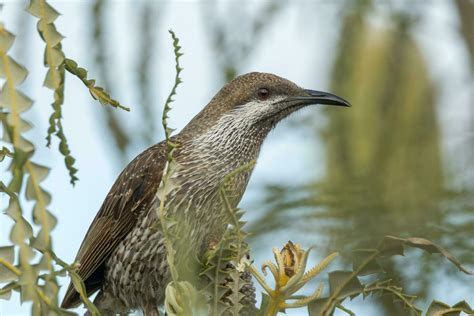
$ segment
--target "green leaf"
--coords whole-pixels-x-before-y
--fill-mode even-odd
[[[14,257],[15,252],[14,251],[14,246],[2,246],[4,247],[0,247],[0,258],[4,260],[9,263],[13,263],[15,255]]]
[[[60,72],[57,68],[49,68],[45,77],[43,84],[46,87],[50,89],[54,89],[58,87],[61,84],[62,80]]]
[[[44,64],[51,68],[55,67],[54,68],[58,67],[65,61],[65,57],[64,53],[61,49],[61,47],[51,47],[47,46],[45,47],[44,60]]]
[[[8,64],[6,65],[4,64],[3,59],[0,59],[0,78],[7,78],[7,70],[10,75],[12,80],[14,85],[18,85],[22,83],[25,79],[28,73],[27,69],[23,66],[16,62],[13,58],[9,57],[7,57]]]
[[[44,225],[46,224],[49,230],[52,230],[57,224],[57,218],[50,212],[49,211],[42,208],[38,205],[40,203],[36,203],[33,210],[33,217],[34,223],[40,225]]]
[[[434,300],[430,305],[426,313],[426,316],[444,316],[442,315],[451,316],[459,316],[462,312],[467,314],[471,316],[474,312],[466,301],[462,301],[452,306],[452,307],[442,302]]]
[[[13,290],[17,288],[18,286],[17,282],[13,281],[0,288],[0,299],[9,300],[11,296]]]
[[[21,135],[17,144],[17,149],[19,149],[26,153],[32,152],[34,149],[34,145],[28,140],[22,136]]]
[[[70,273],[71,280],[73,284],[75,289],[80,295],[83,300],[89,311],[93,312],[93,315],[100,315],[100,313],[94,305],[86,298],[88,297],[85,286],[81,278],[75,273]]]
[[[353,271],[345,271],[340,270],[329,273],[329,281],[330,295],[335,297],[342,298],[353,292],[359,292],[363,290],[363,287],[359,280]]]
[[[395,240],[386,236],[382,241],[380,247],[379,245],[379,249],[381,253],[381,255],[389,256],[398,255],[404,255],[404,250],[403,243],[397,240]]]
[[[19,133],[22,133],[28,131],[33,127],[32,124],[25,120],[21,118],[19,118],[17,122],[13,121],[15,120],[15,116],[10,113],[6,113],[6,120],[8,125],[12,126],[16,125],[15,126],[18,130]]]
[[[18,276],[10,270],[4,266],[0,263],[0,283],[10,282],[17,279]]]
[[[9,50],[13,43],[15,38],[15,36],[4,28],[2,24],[4,23],[0,24],[0,51],[2,51],[5,53]]]
[[[38,183],[43,181],[48,175],[50,171],[50,168],[31,162],[29,164],[30,166],[29,171]]]
[[[359,250],[353,251],[352,255],[353,265],[353,271],[361,269],[357,276],[363,276],[383,272],[382,268],[375,258],[374,258],[367,262],[367,261],[377,253],[377,250],[373,249],[369,249],[365,250]]]
[[[15,246],[3,246],[5,247],[0,247],[0,259],[1,259],[8,263],[13,264],[15,256],[14,247]],[[0,263],[0,283],[9,282],[15,280],[18,276]]]
[[[14,90],[13,96],[11,91],[8,87],[7,83],[5,83],[0,91],[0,107],[13,111],[14,106],[17,113],[21,113],[27,110],[32,106],[33,102],[30,98],[25,95],[17,90]]]
[[[0,150],[0,162],[2,162],[5,158],[6,157],[11,157],[12,159],[13,155],[13,154],[7,147],[3,146],[2,147]]]
[[[437,316],[442,315],[442,312],[450,309],[451,307],[448,305],[439,301],[434,300],[430,305],[427,311],[426,316]]]
[[[40,199],[44,207],[45,206],[49,205],[51,201],[51,195],[37,184],[36,185],[31,176],[28,178],[26,190],[26,199],[29,200],[34,200],[39,201]],[[37,194],[38,192],[40,195],[39,197]]]
[[[44,19],[45,23],[50,23],[52,22],[60,15],[58,11],[57,11],[44,0],[30,0],[30,2],[27,8],[27,11],[31,14],[41,19]]]
[[[421,249],[426,251],[430,253],[438,253],[445,257],[461,271],[472,276],[474,272],[469,270],[462,265],[457,258],[456,259],[453,255],[443,248],[428,240],[427,239],[414,237],[410,238],[400,238],[392,236],[386,236],[383,240],[383,244],[382,246],[390,244],[392,248],[396,247],[401,248],[399,247],[407,246]]]
[[[79,66],[76,62],[70,59],[66,58],[65,61],[65,69],[72,74],[79,78],[88,88],[91,95],[94,99],[99,101],[102,105],[108,104],[114,107],[120,108],[126,111],[130,111],[130,109],[121,105],[117,100],[111,98],[111,96],[101,87],[95,85],[95,80],[91,80],[87,79],[87,71]]]
[[[469,304],[464,300],[462,301],[461,301],[452,306],[454,308],[459,308],[470,312],[466,312],[467,314],[471,313],[472,315],[473,311]]]
[[[26,240],[32,237],[33,235],[33,230],[31,226],[24,218],[21,218],[16,221],[10,233],[10,239],[14,244],[19,245],[23,243]]]
[[[21,209],[17,199],[15,198],[10,198],[9,206],[7,208],[5,212],[8,215],[13,219],[15,220],[20,217],[21,217]]]
[[[21,302],[30,301],[34,300],[39,301],[37,297],[36,288],[36,275],[34,269],[31,268],[27,269],[23,269],[23,270],[18,282],[21,286],[20,296]]]
[[[324,312],[328,310],[332,310],[336,307],[333,306],[329,308],[324,307],[329,303],[329,299],[327,298],[318,298],[308,304],[308,315],[311,316],[318,316],[329,315],[329,313]]]
[[[32,244],[35,249],[38,249],[44,251],[50,248],[51,239],[48,231],[44,229],[40,229],[39,233],[33,241]]]

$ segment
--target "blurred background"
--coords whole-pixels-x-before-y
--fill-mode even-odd
[[[58,150],[38,146],[36,161],[53,168],[44,185],[54,196],[51,208],[60,221],[53,234],[56,253],[68,262],[72,261],[90,223],[117,175],[132,158],[150,145],[162,140],[161,115],[162,105],[173,83],[174,65],[171,43],[167,30],[171,27],[180,38],[184,50],[182,80],[169,124],[179,130],[204,106],[223,84],[237,75],[252,71],[271,72],[289,79],[306,88],[329,91],[348,99],[354,107],[348,109],[312,107],[295,114],[277,127],[267,139],[241,207],[246,210],[247,228],[252,234],[250,241],[256,265],[271,257],[271,246],[281,247],[288,240],[316,248],[311,260],[315,262],[332,251],[375,246],[384,235],[425,237],[445,247],[472,269],[474,261],[474,3],[469,0],[441,0],[263,1],[238,0],[218,1],[94,1],[48,1],[63,15],[55,21],[58,30],[66,37],[62,42],[66,56],[73,59],[125,106],[131,107],[130,113],[102,106],[93,100],[77,78],[67,74],[63,122],[80,179],[75,188],[71,186]],[[52,91],[41,87],[46,70],[43,66],[44,45],[36,30],[36,19],[24,12],[26,1],[6,0],[0,18],[17,38],[10,54],[31,71],[21,90],[36,101],[33,109],[24,116],[36,125],[27,135],[35,144],[44,144],[52,100]],[[474,282],[441,257],[410,250],[406,256],[389,261],[387,274],[410,293],[420,297],[419,306],[426,308],[433,298],[452,305],[465,298],[473,306]],[[359,315],[405,315],[404,309],[383,298],[363,300],[359,298],[345,304]],[[30,310],[16,300],[0,302],[0,315],[28,315]],[[3,216],[0,221],[0,244],[7,244],[10,220]],[[288,310],[289,315],[305,315],[307,310]],[[2,210],[8,199],[1,195]],[[7,167],[1,165],[2,178]],[[348,263],[341,259],[340,268]]]

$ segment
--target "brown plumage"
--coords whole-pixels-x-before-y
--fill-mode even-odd
[[[225,218],[217,190],[226,174],[257,158],[264,139],[276,123],[291,113],[309,104],[319,103],[348,106],[347,102],[336,96],[312,90],[305,90],[287,80],[271,74],[251,73],[236,78],[219,91],[210,103],[172,140],[179,145],[174,155],[178,168],[174,176],[178,186],[169,194],[167,215],[178,218],[189,239],[190,248],[200,255],[212,238],[220,239],[225,228]],[[166,255],[161,231],[150,227],[158,221],[154,208],[157,202],[156,193],[160,184],[166,160],[166,145],[162,142],[151,147],[139,155],[124,169],[115,182],[92,223],[77,254],[77,272],[84,281],[88,296],[100,290],[94,302],[104,315],[127,312],[134,309],[143,309],[146,315],[156,313],[164,298],[164,289],[169,280],[169,273],[166,261]],[[251,170],[238,175],[230,188],[233,207],[237,206],[245,190]],[[70,284],[62,304],[65,309],[80,305],[80,296]]]
[[[111,253],[136,224],[140,212],[146,209],[150,209],[160,182],[165,162],[166,148],[162,142],[149,148],[138,156],[124,169],[115,182],[94,219],[83,241],[76,257],[76,261],[79,265],[76,271],[83,280],[86,286],[87,293],[91,294],[100,289],[102,285],[105,263]],[[62,302],[63,307],[68,308],[76,306],[80,303],[80,297],[71,283]]]

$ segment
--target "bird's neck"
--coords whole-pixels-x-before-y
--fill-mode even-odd
[[[206,178],[213,177],[215,181],[221,182],[225,176],[257,159],[263,142],[270,129],[257,129],[249,125],[248,121],[224,117],[213,126],[183,143],[182,148],[181,155],[183,159],[180,159],[185,168],[194,166],[205,172]],[[245,190],[245,187],[241,189]]]
[[[179,138],[175,157],[177,168],[173,176],[176,187],[170,194],[169,201],[171,217],[180,217],[183,223],[182,227],[186,227],[186,235],[200,246],[206,245],[214,233],[218,238],[225,228],[228,220],[229,214],[222,202],[219,190],[223,187],[225,177],[242,166],[249,165],[249,167],[233,175],[225,185],[225,191],[232,208],[236,207],[243,195],[253,169],[252,161],[257,159],[266,131],[260,131],[261,135],[241,125],[234,125],[224,120],[194,137]]]

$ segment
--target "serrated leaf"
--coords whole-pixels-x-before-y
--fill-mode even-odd
[[[357,250],[352,253],[353,267],[354,271],[361,269],[361,271],[357,274],[360,276],[368,275],[383,272],[383,270],[379,263],[377,262],[376,258],[372,258],[369,262],[366,262],[378,252],[374,249],[369,249],[367,250]],[[364,265],[362,268],[362,263]]]
[[[13,290],[14,290],[18,287],[17,282],[14,281],[7,284],[1,288],[0,289],[0,299],[9,300],[11,296]],[[3,291],[3,295],[2,293]]]
[[[0,300],[10,300],[12,292],[11,289],[10,291],[0,292]]]
[[[14,250],[14,246],[2,246],[4,247],[0,247],[0,258],[4,260],[9,263],[13,263],[14,259],[14,254],[15,254]]]
[[[454,308],[460,308],[467,311],[471,311],[468,313],[472,313],[472,309],[468,303],[464,300],[462,301],[461,301],[452,306]]]
[[[47,191],[42,188],[35,181],[37,180],[33,180],[31,176],[29,176],[27,181],[26,194],[25,193],[27,201],[28,200],[32,200],[41,201],[42,205],[45,206],[49,205],[51,201],[51,195]]]
[[[28,171],[29,171],[38,183],[42,182],[48,175],[50,171],[50,168],[31,162],[30,161]]]
[[[318,298],[308,304],[308,315],[311,316],[316,316],[331,315],[331,311],[335,308],[334,307],[333,305],[330,309],[326,309],[325,306],[329,303],[329,299],[327,298]],[[328,314],[327,310],[328,311],[330,312]]]
[[[21,216],[21,211],[20,206],[17,199],[13,198],[11,198],[9,204],[9,205],[6,210],[5,213],[15,220]]]
[[[0,162],[2,162],[5,158],[6,157],[13,157],[13,154],[7,147],[3,146],[2,147],[0,150]]]
[[[15,37],[15,36],[4,28],[2,23],[2,25],[0,25],[0,51],[2,51],[6,53],[12,45],[14,41]]]
[[[14,251],[14,246],[3,246],[5,247],[0,247],[0,259],[1,259],[7,263],[12,264],[13,265],[15,252]],[[17,275],[0,263],[0,283],[3,283],[12,281],[16,279]]]
[[[39,19],[37,26],[38,30],[42,36],[47,45],[51,48],[55,47],[64,37],[63,35],[58,32],[54,24],[52,23],[48,23],[44,20]]]
[[[61,76],[60,71],[56,68],[49,68],[46,75],[44,80],[43,83],[44,86],[50,89],[56,89],[61,83]]]
[[[37,265],[35,267],[39,272],[46,271],[48,271],[50,268],[51,261],[51,257],[46,254],[48,253],[44,253]]]
[[[21,136],[20,136],[18,141],[16,149],[19,149],[26,153],[32,152],[34,149],[34,145],[30,141],[25,138]]]
[[[87,295],[85,286],[83,282],[77,274],[72,272],[73,271],[67,270],[70,272],[69,274],[71,278],[71,282],[73,283],[75,289],[79,294],[84,303],[87,307],[88,310],[92,312],[93,315],[100,315],[100,313],[95,305],[89,300]]]
[[[28,131],[33,127],[32,124],[25,120],[21,118],[18,119],[18,121],[15,121],[15,116],[10,113],[7,113],[6,118],[7,124],[11,125],[12,127],[14,124],[20,134],[21,133]]]
[[[36,286],[36,274],[34,270],[30,265],[28,268],[22,267],[23,269],[22,273],[18,281],[18,283],[21,287],[20,298],[21,298],[21,302],[29,301],[37,299]]]
[[[4,59],[0,59],[0,78],[7,78],[7,73],[10,79],[12,80],[14,85],[18,85],[22,83],[25,79],[28,73],[27,69],[23,66],[16,62],[13,58],[9,57],[6,58],[7,62],[7,65],[4,64]]]
[[[49,248],[50,246],[50,241],[49,232],[42,228],[34,239],[32,243],[34,248],[42,250],[45,250]]]
[[[44,56],[45,60],[44,61],[46,66],[47,64],[49,68],[55,67],[53,68],[60,66],[65,60],[65,56],[63,51],[58,47],[52,47],[46,46]]]
[[[31,14],[41,19],[44,19],[45,23],[50,23],[52,22],[60,15],[58,11],[57,11],[50,5],[44,0],[30,0],[30,2],[27,8],[27,11]]]
[[[19,218],[13,226],[10,232],[10,239],[13,243],[17,245],[21,244],[27,239],[31,238],[33,235],[33,231],[31,225],[23,218]]]
[[[434,300],[430,305],[426,313],[426,316],[438,316],[442,314],[442,312],[450,309],[450,306],[442,302]]]
[[[17,279],[17,275],[0,263],[0,283],[3,283],[10,282]]]
[[[110,95],[100,86],[95,86],[95,80],[87,79],[87,72],[84,68],[78,67],[77,63],[71,59],[65,58],[65,67],[67,71],[76,76],[87,86],[92,97],[97,100],[103,105],[109,104],[111,106],[120,108],[126,111],[130,111],[130,109],[121,105],[117,100],[112,99]]]
[[[33,209],[33,219],[35,224],[42,225],[46,224],[49,230],[52,230],[57,224],[57,219],[52,213],[45,209],[44,209],[38,205],[40,203],[36,203]]]
[[[389,256],[398,255],[404,255],[404,251],[403,244],[398,241],[393,239],[386,236],[382,241],[382,242],[379,248],[381,255]]]
[[[405,239],[392,236],[386,236],[383,240],[383,244],[387,245],[391,245],[392,248],[397,247],[399,248],[405,246],[413,247],[421,249],[426,251],[430,253],[438,253],[445,257],[452,263],[461,271],[472,276],[474,272],[469,270],[462,265],[457,258],[456,259],[453,255],[443,248],[428,240],[427,239],[414,237]]]
[[[345,297],[348,294],[354,292],[359,292],[363,290],[363,287],[359,280],[353,271],[345,271],[340,270],[334,271],[329,273],[329,280],[330,296],[336,296],[339,298]]]
[[[27,110],[32,106],[33,102],[30,98],[25,95],[17,90],[11,91],[8,87],[7,83],[5,83],[0,91],[0,106],[9,110],[13,112],[13,107],[17,113],[21,113]]]

